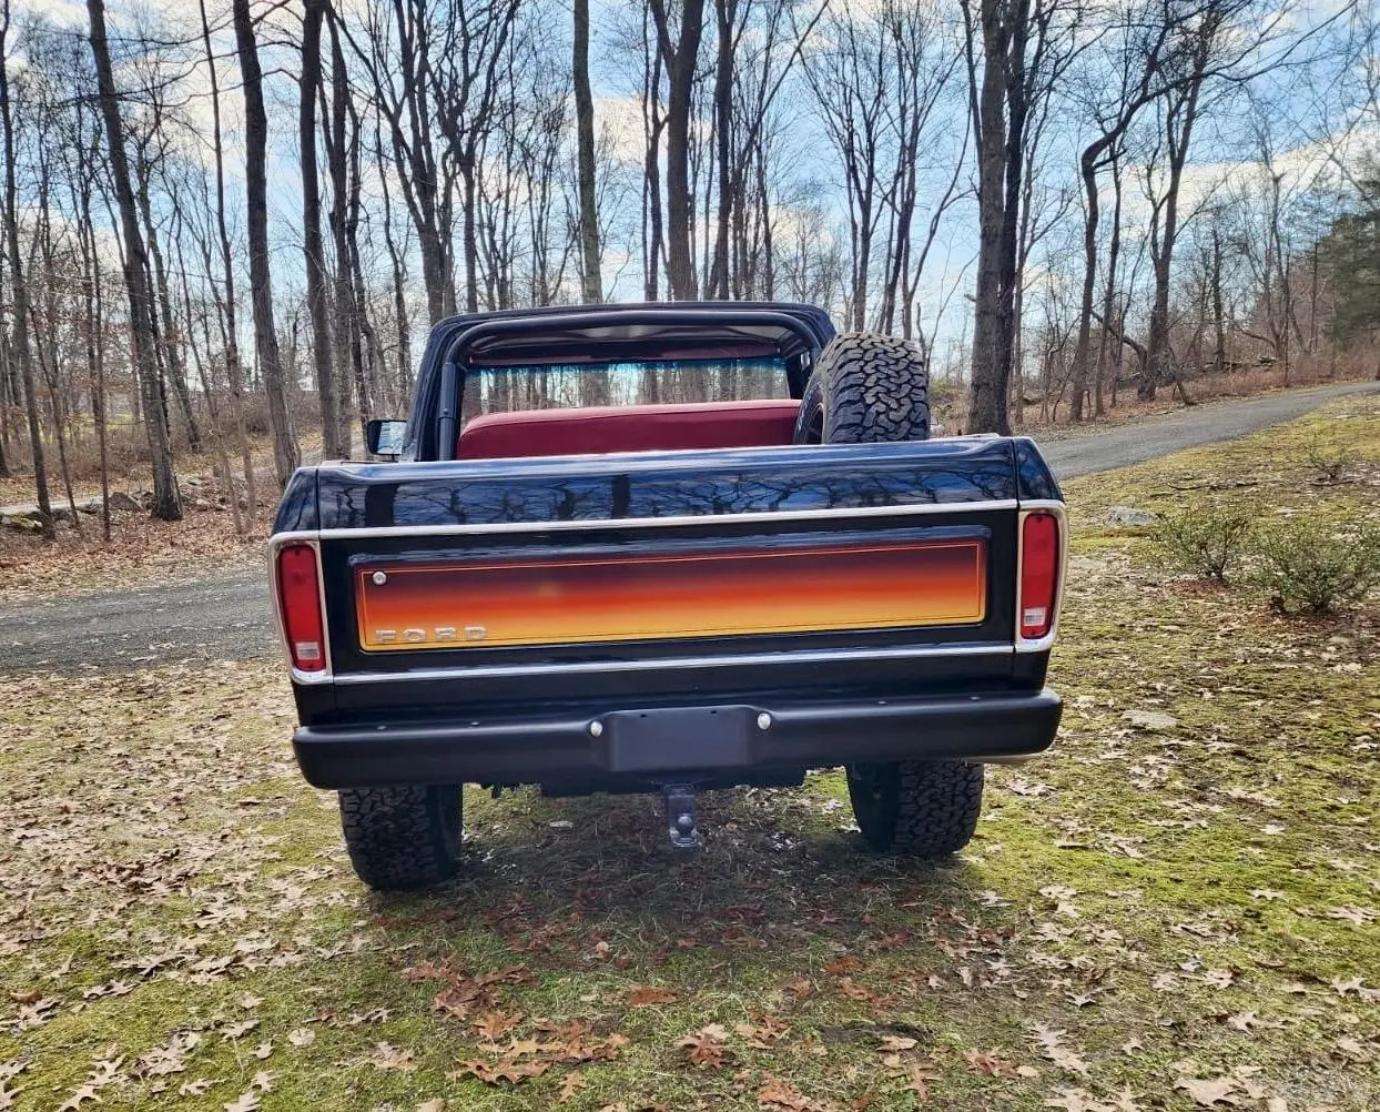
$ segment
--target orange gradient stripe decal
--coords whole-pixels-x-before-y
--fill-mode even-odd
[[[419,565],[381,564],[356,569],[360,647],[373,651],[506,646],[944,625],[981,622],[985,614],[986,546],[980,539],[663,555],[620,555],[521,562]]]

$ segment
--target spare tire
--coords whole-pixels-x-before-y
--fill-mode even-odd
[[[795,444],[835,444],[925,440],[930,436],[929,374],[927,358],[915,342],[870,332],[850,332],[837,335],[824,350],[804,392],[794,434]]]

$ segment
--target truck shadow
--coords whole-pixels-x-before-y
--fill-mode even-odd
[[[457,882],[429,894],[371,897],[383,925],[431,924],[430,943],[442,948],[450,941],[463,950],[500,944],[527,964],[566,968],[651,968],[679,957],[714,954],[717,961],[738,951],[746,958],[794,967],[849,952],[933,937],[936,923],[964,922],[982,914],[983,869],[965,856],[930,862],[872,853],[852,827],[849,806],[837,798],[841,776],[824,799],[818,790],[759,790],[704,793],[699,802],[706,847],[690,855],[670,848],[659,797],[633,795],[551,800],[527,790],[494,801],[472,788],[467,794],[465,871]]]

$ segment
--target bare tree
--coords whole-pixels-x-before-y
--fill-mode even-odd
[[[245,113],[247,223],[252,307],[254,320],[256,354],[263,377],[274,446],[275,474],[279,486],[284,486],[300,459],[287,400],[286,378],[274,322],[274,308],[269,257],[266,171],[267,121],[262,89],[263,81],[249,0],[233,0],[232,11],[242,78]],[[102,0],[87,0],[97,4]]]
[[[831,14],[824,36],[831,46],[810,56],[804,69],[827,135],[841,164],[847,206],[851,270],[847,302],[849,327],[861,330],[867,326],[874,244],[885,210],[882,196],[884,145],[888,139],[887,101],[893,65],[892,42],[881,19],[845,7]]]
[[[1184,387],[1182,374],[1172,367],[1170,344],[1170,290],[1173,256],[1181,227],[1180,192],[1187,159],[1202,100],[1204,82],[1217,55],[1220,40],[1228,26],[1229,6],[1225,4],[1205,10],[1198,19],[1179,30],[1178,48],[1167,62],[1172,74],[1168,91],[1158,103],[1167,168],[1163,192],[1153,198],[1150,246],[1154,278],[1154,298],[1151,312],[1145,371],[1137,390],[1141,398],[1154,398],[1157,384],[1169,380],[1171,374],[1184,403],[1192,404]]]
[[[87,0],[90,37],[107,140],[107,154],[121,220],[124,255],[123,266],[130,311],[132,340],[138,372],[146,428],[152,460],[154,487],[153,516],[166,521],[180,520],[183,512],[174,470],[166,416],[159,396],[155,346],[154,310],[147,280],[148,267],[135,198],[126,158],[122,124],[108,46],[103,0]]]
[[[351,142],[358,135],[351,135],[348,78],[334,16],[331,21],[332,56],[329,112],[323,111],[323,119],[329,119],[327,134],[327,158],[332,200],[329,215],[334,257],[332,301],[333,369],[337,399],[335,445],[340,458],[348,458],[350,451],[350,398],[352,377],[361,404],[367,407],[362,379],[362,354],[360,348],[359,308],[355,302],[351,237]]]
[[[975,14],[972,0],[960,0],[964,18],[966,57],[978,168],[979,242],[971,379],[969,384],[967,428],[970,432],[1009,432],[1008,397],[1015,347],[1015,295],[1024,156],[1032,107],[1049,94],[1078,51],[1081,11],[1076,0],[980,0]]]
[[[316,103],[321,87],[321,36],[328,0],[304,0],[298,134],[303,204],[303,242],[307,308],[311,329],[313,364],[319,401],[324,457],[330,459],[342,458],[346,453],[340,445],[340,415],[332,356],[332,343],[328,315],[325,263],[320,218],[321,204],[317,162],[316,131]]]
[[[597,303],[603,300],[597,199],[596,162],[593,100],[589,74],[589,0],[574,0],[573,15],[572,68],[575,99],[578,152],[578,182],[581,258],[582,296],[585,303]]]
[[[689,165],[691,97],[703,28],[704,0],[681,0],[678,6],[678,20],[673,27],[666,0],[648,0],[654,22],[659,53],[667,75],[668,91],[665,116],[666,168],[666,216],[667,274],[671,297],[676,300],[693,300],[696,296],[696,283],[691,231],[693,219],[693,205]]]
[[[1151,1],[1147,6],[1138,4],[1119,14],[1116,26],[1108,31],[1105,48],[1098,53],[1099,63],[1088,79],[1096,124],[1096,137],[1081,151],[1079,167],[1084,196],[1084,266],[1077,342],[1073,357],[1070,415],[1076,422],[1084,417],[1091,362],[1091,329],[1096,278],[1100,204],[1098,176],[1106,167],[1118,165],[1127,133],[1146,107],[1167,94],[1171,85],[1163,70],[1187,11]],[[1115,74],[1116,84],[1107,83],[1107,73]]]
[[[218,66],[212,48],[210,27],[204,0],[198,0],[204,54],[208,73],[212,113],[212,152],[215,166],[216,200],[215,210],[223,288],[223,294],[217,298],[233,417],[246,487],[246,501],[252,513],[257,504],[256,482],[244,412],[244,376],[239,351],[234,267],[226,211],[224,159]]]
[[[8,38],[11,27],[10,0],[3,0],[3,21],[0,25],[0,116],[2,120],[6,170],[4,210],[6,249],[9,264],[13,312],[11,351],[21,377],[41,528],[45,540],[55,539],[42,436],[40,431],[31,342],[28,285],[20,248],[14,117],[8,61]]]

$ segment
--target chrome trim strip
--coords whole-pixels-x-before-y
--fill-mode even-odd
[[[392,537],[454,536],[580,530],[648,528],[803,520],[836,519],[1044,509],[1055,512],[1061,523],[1061,541],[1067,561],[1062,502],[1003,499],[972,502],[923,503],[895,506],[835,507],[819,509],[642,518],[357,528],[292,531],[275,534],[267,542],[268,567],[278,633],[294,682],[305,685],[328,683],[353,684],[438,679],[486,678],[533,675],[595,673],[608,669],[607,662],[430,669],[413,673],[349,673],[337,676],[333,672],[320,549],[321,540]],[[318,672],[303,672],[292,666],[277,590],[276,557],[279,549],[292,543],[306,543],[316,549],[328,667]],[[1057,627],[1059,604],[1056,600],[1055,626],[1046,638],[1009,645],[937,646],[872,650],[826,650],[705,657],[682,657],[620,662],[619,668],[650,671],[692,667],[733,667],[780,663],[819,663],[837,659],[906,659],[953,655],[994,655],[1048,648]],[[1059,598],[1062,593],[1064,577],[1061,571]],[[1019,555],[1015,580],[1019,585]]]
[[[899,660],[946,656],[1010,656],[1013,651],[1012,645],[942,645],[881,649],[852,649],[811,650],[715,656],[657,658],[617,662],[619,671],[652,671],[676,669],[822,663],[838,660]],[[454,680],[577,674],[607,672],[611,666],[607,660],[549,664],[457,667],[410,672],[381,673],[377,672],[346,673],[334,678],[337,685],[438,680]]]
[[[337,527],[299,534],[281,533],[273,539],[295,537],[303,539],[366,539],[380,537],[469,535],[603,529],[628,529],[784,521],[919,515],[944,513],[991,512],[1017,510],[1021,504],[1015,499],[970,502],[922,503],[892,506],[836,507],[806,510],[757,511],[733,514],[714,514],[622,519],[587,519],[535,522],[504,522],[473,524],[400,526],[363,528]]]
[[[1015,611],[1013,615],[1014,651],[1022,653],[1048,651],[1054,644],[1062,611],[1069,555],[1068,532],[1066,505],[1061,501],[1050,499],[1021,501],[1017,525],[1017,554],[1015,588]],[[1023,557],[1023,523],[1027,515],[1034,512],[1052,513],[1059,525],[1060,565],[1055,595],[1053,620],[1046,635],[1037,639],[1027,639],[1020,636],[1020,588]]]

